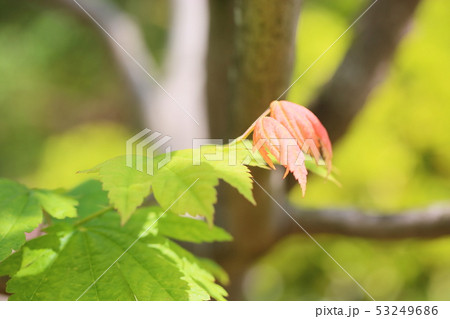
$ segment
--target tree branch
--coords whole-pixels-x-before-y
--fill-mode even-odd
[[[142,69],[146,70],[154,76],[156,76],[157,68],[153,58],[147,47],[142,33],[139,27],[128,14],[119,9],[110,1],[96,0],[98,1],[78,1],[79,5],[74,0],[48,0],[49,3],[59,6],[61,6],[79,18],[91,24],[96,31],[105,41],[108,45],[110,50],[113,54],[114,60],[120,69],[130,89],[137,99],[139,110],[139,118],[143,126],[152,124],[142,123],[145,114],[150,113],[153,104],[154,94],[157,89],[155,84]],[[138,66],[135,61],[137,61],[142,67]]]
[[[286,210],[295,220],[311,234],[325,233],[365,238],[386,240],[391,239],[426,238],[434,238],[450,235],[450,206],[447,204],[435,204],[425,208],[405,210],[394,214],[386,214],[371,211],[365,212],[361,210],[348,208],[342,209],[333,208],[312,210],[313,209],[301,209],[290,207]],[[295,223],[289,223],[280,233],[278,240],[288,234],[303,232],[301,228]]]
[[[363,108],[370,94],[376,86],[384,80],[395,52],[402,39],[409,30],[413,20],[414,14],[421,0],[380,0],[355,24],[356,32],[354,38],[342,62],[329,82],[323,86],[318,95],[310,106],[326,128],[333,143],[339,140],[345,134],[354,118]],[[285,188],[290,189],[298,183],[292,176],[288,176]]]
[[[400,42],[409,29],[420,0],[396,0],[390,1],[380,0],[361,20],[357,25],[355,37],[343,61],[331,79],[323,88],[311,106],[327,129],[332,140],[336,141],[344,135],[353,119],[363,107],[370,93],[386,76],[389,65]],[[356,209],[336,209],[300,210],[291,207],[290,211],[295,212],[294,218],[310,233],[323,233],[379,239],[428,238],[450,235],[450,206],[439,206],[435,205],[424,209],[417,209],[405,211],[394,215],[375,214],[370,212],[366,213]],[[294,223],[290,223],[285,230],[289,233],[294,233],[302,230]],[[280,231],[280,237],[287,233]],[[295,183],[291,179],[289,185]]]
[[[342,137],[353,119],[363,107],[369,95],[376,86],[385,79],[390,64],[395,51],[404,35],[407,33],[420,0],[379,0],[356,25],[356,33],[353,41],[343,61],[332,78],[321,90],[316,100],[312,103],[311,107],[327,129],[331,139],[335,141]]]
[[[158,88],[154,102],[157,108],[147,114],[148,121],[157,120],[152,127],[165,134],[173,137],[170,143],[175,149],[192,148],[192,138],[208,138],[208,130],[205,89],[206,71],[205,63],[207,50],[208,12],[208,4],[206,0],[189,1],[181,0],[171,0],[172,15],[168,46],[165,58],[162,76],[160,82],[164,90]],[[173,96],[177,103],[169,95]]]
[[[138,101],[138,128],[146,127],[159,131],[173,138],[168,144],[177,149],[191,147],[193,137],[207,137],[208,131],[206,120],[206,109],[203,89],[204,85],[205,72],[203,62],[206,53],[207,9],[206,0],[196,1],[192,3],[181,0],[172,0],[172,25],[166,57],[163,68],[158,68],[145,42],[144,35],[140,27],[131,16],[116,6],[113,2],[104,0],[89,1],[85,0],[45,0],[52,4],[64,8],[69,12],[92,25],[94,30],[105,40],[116,63],[122,72],[126,83]],[[199,124],[195,123],[194,118]]]

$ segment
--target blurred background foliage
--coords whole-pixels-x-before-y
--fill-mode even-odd
[[[109,158],[123,154],[126,139],[134,133],[134,100],[126,88],[105,44],[91,28],[62,11],[33,2],[16,2],[0,0],[0,150],[0,176],[19,180],[30,186],[52,188],[69,188],[90,177],[76,172],[93,166]],[[450,194],[450,117],[448,80],[444,77],[449,74],[450,12],[447,0],[423,1],[410,33],[400,46],[387,81],[376,89],[363,112],[356,119],[347,135],[335,147],[335,163],[343,188],[310,177],[306,198],[301,198],[299,189],[292,190],[291,199],[295,204],[314,207],[327,206],[352,206],[389,212],[410,207],[424,206],[432,202],[447,200]],[[317,236],[317,240],[377,299],[419,299],[448,300],[450,296],[450,239],[423,241],[410,240],[385,242],[330,236]],[[248,274],[245,281],[245,296],[251,300],[321,300],[365,299],[364,294],[336,264],[308,238],[298,235],[286,239],[271,250]],[[349,25],[366,1],[360,0],[305,0],[298,32],[297,60],[294,78],[298,77]],[[170,19],[167,1],[134,1],[115,1],[131,14],[143,29],[148,45],[159,63],[164,57]],[[290,91],[290,100],[307,106],[320,87],[333,74],[351,39],[351,29]]]

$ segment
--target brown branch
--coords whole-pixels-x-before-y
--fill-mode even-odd
[[[323,88],[316,99],[310,106],[321,120],[327,129],[331,138],[334,142],[344,135],[353,119],[363,107],[369,95],[373,90],[375,86],[384,80],[396,49],[400,42],[411,26],[412,20],[420,0],[379,0],[361,19],[355,26],[356,33],[352,43],[343,61],[332,78]]]
[[[290,207],[285,210],[310,234],[317,234],[321,233],[341,235],[356,237],[386,240],[415,238],[419,239],[434,238],[450,235],[450,206],[447,204],[436,204],[425,208],[407,210],[393,214],[383,214],[379,212],[370,211],[366,212],[356,209],[337,209],[337,208],[310,210]],[[303,232],[301,228],[292,221],[286,228],[280,232],[279,240],[287,234]]]
[[[343,136],[351,122],[363,107],[370,93],[385,78],[396,49],[411,25],[413,16],[421,0],[379,0],[357,25],[355,37],[343,61],[330,81],[325,85],[312,106],[315,112],[327,128],[333,141],[337,140]],[[412,210],[393,215],[372,214],[353,209],[296,210],[296,217],[301,225],[311,233],[324,233],[382,239],[421,238],[432,238],[450,234],[450,206],[432,206],[423,210]],[[300,228],[295,224],[288,232],[297,232]]]
[[[333,143],[342,138],[353,120],[363,108],[370,94],[376,86],[384,80],[396,50],[402,39],[411,27],[414,15],[421,0],[380,0],[355,24],[356,34],[342,62],[329,82],[323,87],[314,101],[310,105],[313,110],[327,129]],[[286,188],[290,189],[298,183],[292,176],[288,176]]]

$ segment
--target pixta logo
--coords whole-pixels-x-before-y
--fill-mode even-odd
[[[165,155],[161,160],[160,156],[156,157],[156,151],[162,146],[171,140],[172,138],[168,136],[163,136],[163,134],[159,132],[153,132],[149,129],[146,128],[126,141],[126,166],[129,167],[134,168],[139,171],[144,172],[144,171],[149,175],[153,175],[155,170],[159,170],[171,160],[171,150],[170,145],[166,147],[163,153]],[[158,159],[157,163],[153,162]]]

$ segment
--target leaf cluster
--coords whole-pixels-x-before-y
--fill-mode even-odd
[[[11,279],[7,282],[7,292],[12,294],[9,300],[225,300],[227,293],[218,281],[226,285],[228,278],[223,269],[212,261],[195,256],[181,246],[179,242],[198,243],[207,243],[232,240],[231,234],[213,224],[214,206],[217,199],[216,187],[220,178],[232,186],[251,203],[255,204],[252,192],[253,181],[247,166],[266,166],[261,156],[251,151],[252,145],[248,140],[224,146],[208,145],[196,150],[173,151],[167,164],[159,167],[165,155],[149,158],[134,156],[130,159],[124,156],[111,159],[83,173],[91,173],[98,180],[90,180],[67,192],[32,189],[8,180],[0,179],[0,276],[8,275]],[[39,226],[44,234],[29,241],[25,241],[25,233],[35,230]]]

